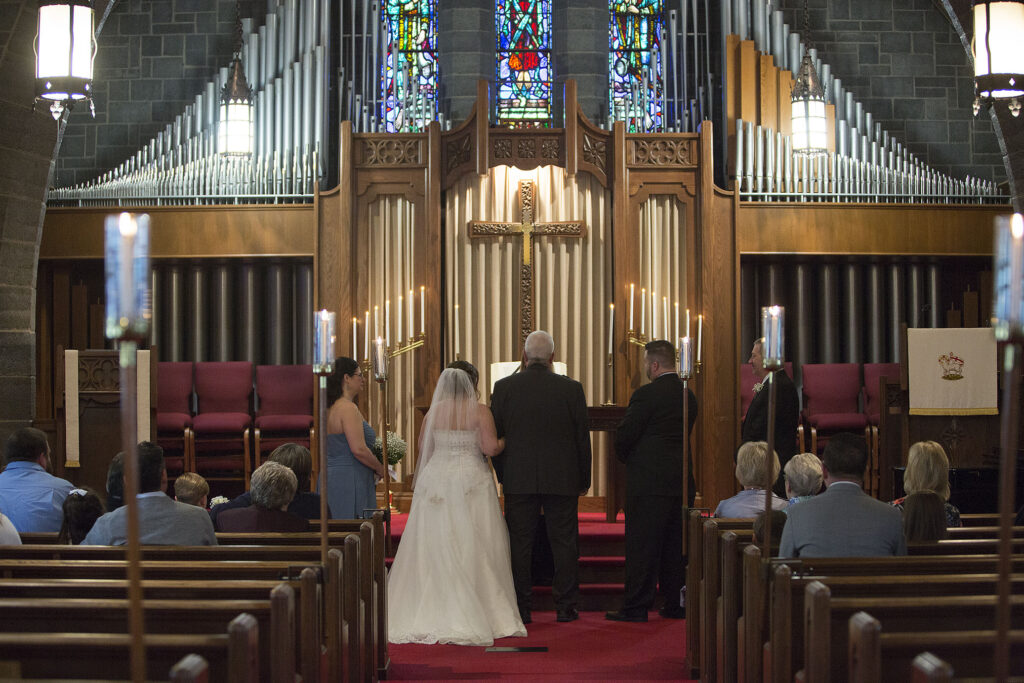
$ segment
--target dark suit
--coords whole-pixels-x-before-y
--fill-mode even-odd
[[[493,460],[505,497],[505,515],[509,529],[513,576],[520,610],[529,610],[532,592],[531,559],[535,535],[542,507],[555,568],[552,590],[559,611],[577,607],[579,596],[578,573],[578,496],[589,488],[591,479],[591,448],[586,400],[581,383],[552,372],[545,363],[533,363],[524,370],[496,383],[492,397],[492,406],[498,437],[505,437],[505,450]]]
[[[622,612],[630,616],[643,616],[653,604],[658,584],[667,611],[678,612],[680,593],[685,581],[682,541],[684,410],[683,382],[674,371],[661,375],[635,391],[615,436],[616,456],[626,464],[626,567],[625,598]],[[688,434],[695,423],[698,409],[694,392],[688,391]],[[688,505],[692,505],[695,494],[691,449],[688,466]]]
[[[783,369],[774,373],[774,379],[776,383],[775,450],[779,457],[780,465],[783,469],[788,461],[797,453],[797,430],[800,414],[799,399],[795,386]],[[742,426],[741,443],[767,441],[769,387],[766,383],[762,389],[756,393],[749,407]],[[776,484],[776,493],[785,496],[784,487],[779,491],[782,480],[781,468],[780,476]]]

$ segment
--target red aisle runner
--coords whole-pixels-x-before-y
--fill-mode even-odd
[[[583,612],[579,621],[564,624],[556,623],[554,612],[535,612],[526,638],[507,638],[496,642],[495,646],[512,647],[547,646],[549,652],[487,653],[486,648],[448,645],[389,645],[391,664],[388,681],[439,680],[511,680],[550,681],[595,680],[609,681],[666,680],[685,681],[685,625],[683,621],[662,619],[653,611],[648,623],[623,623],[605,621],[601,612]]]

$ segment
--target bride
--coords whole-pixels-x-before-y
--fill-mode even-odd
[[[479,403],[473,379],[462,369],[448,368],[441,374],[421,434],[418,463],[413,482],[415,492],[410,513],[388,580],[388,640],[393,643],[446,643],[464,645],[491,645],[496,638],[527,635],[517,607],[511,572],[509,539],[487,458],[502,452],[503,440],[498,439],[490,409]]]

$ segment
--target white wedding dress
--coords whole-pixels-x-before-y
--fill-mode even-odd
[[[388,640],[393,643],[446,643],[464,645],[491,645],[496,638],[527,635],[517,607],[511,571],[508,533],[500,508],[490,468],[479,448],[477,431],[434,431],[434,453],[417,478],[410,514],[388,580]]]

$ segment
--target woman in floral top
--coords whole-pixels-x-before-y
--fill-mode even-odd
[[[934,441],[921,441],[912,445],[909,450],[907,467],[904,476],[904,488],[907,495],[919,492],[934,492],[944,501],[947,527],[962,527],[959,510],[948,502],[950,495],[948,458],[942,446]],[[891,502],[902,510],[907,496]]]

